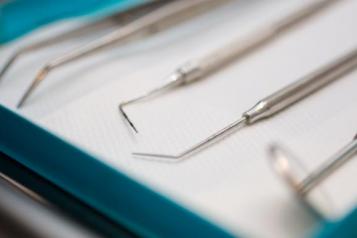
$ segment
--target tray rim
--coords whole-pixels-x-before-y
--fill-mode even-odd
[[[184,207],[127,175],[103,162],[86,152],[18,114],[0,104],[0,151],[9,156],[18,162],[56,185],[73,196],[117,222],[126,226],[131,230],[144,237],[238,237],[225,229]],[[357,227],[352,224],[357,224],[357,207],[339,221],[323,221],[321,227],[312,233],[312,237],[323,238],[349,237],[357,233]],[[86,171],[96,175],[96,179],[89,182]],[[83,173],[77,173],[72,167],[80,167]],[[133,195],[141,194],[139,199]],[[75,162],[70,160],[75,157]],[[102,186],[103,182],[108,186]],[[105,196],[110,192],[111,196]]]
[[[124,225],[138,234],[145,237],[154,237],[158,236],[169,237],[237,237],[228,231],[211,222],[133,179],[119,170],[112,167],[77,147],[69,143],[41,127],[33,123],[16,113],[0,105],[0,151],[9,156],[21,164],[70,193],[75,197],[119,223]],[[72,168],[80,168],[81,174]],[[88,173],[96,175],[91,178],[88,177]]]

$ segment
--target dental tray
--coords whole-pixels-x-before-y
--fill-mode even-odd
[[[132,158],[131,152],[139,151],[174,154],[196,143],[236,119],[259,99],[304,76],[357,46],[355,29],[357,1],[338,1],[241,60],[236,61],[204,80],[166,93],[157,98],[128,106],[127,111],[139,129],[139,134],[134,135],[120,117],[118,110],[119,103],[161,84],[167,75],[187,60],[200,57],[239,36],[243,37],[309,1],[282,1],[231,1],[210,11],[162,32],[120,45],[59,70],[49,76],[21,109],[15,109],[18,100],[41,66],[50,59],[98,37],[95,35],[77,39],[25,57],[8,72],[0,85],[0,151],[52,182],[103,214],[141,236],[148,237],[226,237],[248,236],[269,238],[290,237],[354,237],[357,232],[356,200],[357,194],[354,184],[357,173],[356,160],[351,161],[322,184],[333,205],[335,216],[330,220],[320,220],[300,204],[272,170],[266,150],[271,143],[280,143],[294,151],[310,171],[348,142],[356,133],[357,71],[352,71],[339,80],[277,115],[256,125],[241,129],[223,140],[180,162],[172,162]],[[45,37],[86,23],[81,21],[70,21],[47,27],[8,45],[0,47],[0,66],[16,49]]]

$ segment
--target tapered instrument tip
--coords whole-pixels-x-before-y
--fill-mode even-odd
[[[15,54],[6,62],[6,63],[3,67],[0,72],[0,81],[1,81],[6,73],[14,63],[18,56],[19,56],[20,52],[19,52]]]
[[[131,154],[133,155],[131,156],[142,158],[160,159],[167,159],[174,160],[172,159],[176,160],[181,158],[181,156],[172,155],[160,154],[144,153],[135,152]]]
[[[127,114],[124,110],[123,107],[127,104],[125,103],[121,103],[119,106],[119,111],[120,113],[123,117],[126,122],[135,133],[138,133],[138,131],[135,126],[133,122],[130,119]]]
[[[31,94],[37,87],[46,77],[48,74],[52,69],[52,67],[48,65],[49,66],[45,66],[42,70],[41,69],[32,83],[23,95],[20,100],[18,104],[17,103],[17,108],[21,108],[25,103],[28,98]]]

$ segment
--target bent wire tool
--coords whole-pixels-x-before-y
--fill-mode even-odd
[[[137,133],[138,131],[134,124],[125,111],[124,107],[139,101],[143,100],[167,90],[192,83],[203,78],[216,71],[235,60],[244,56],[280,35],[286,32],[293,27],[331,3],[336,1],[334,0],[318,0],[320,1],[315,1],[287,16],[254,32],[245,39],[237,38],[227,45],[200,59],[187,62],[180,67],[168,77],[167,83],[164,84],[140,96],[124,101],[119,104],[119,111],[128,125]]]
[[[168,3],[168,1],[150,1],[146,3],[122,12],[116,13],[83,26],[81,26],[67,32],[61,33],[43,40],[36,42],[32,44],[19,49],[10,57],[3,67],[0,72],[0,81],[1,81],[14,63],[21,57],[25,55],[42,49],[57,44],[61,43],[73,38],[85,36],[87,34],[94,34],[93,31],[94,30],[110,28],[113,26],[118,26],[126,24],[136,19],[150,11],[164,4]]]
[[[271,164],[274,171],[282,178],[289,188],[299,200],[316,214],[323,218],[325,216],[319,211],[322,209],[327,211],[328,216],[333,216],[333,212],[327,196],[321,191],[315,191],[318,193],[311,194],[315,189],[330,176],[357,155],[357,134],[352,141],[346,145],[316,169],[308,174],[306,170],[300,162],[284,148],[277,144],[269,146],[269,161]]]
[[[195,145],[177,155],[156,154],[148,153],[133,153],[134,156],[149,158],[180,159],[190,156],[198,152],[207,146],[232,133],[236,130],[245,126],[251,125],[263,119],[271,117],[285,109],[286,109],[322,88],[339,79],[344,75],[357,67],[357,48],[324,67],[283,88],[261,100],[253,107],[249,110],[243,113],[242,117]]]
[[[227,0],[193,0],[189,1],[173,1],[139,18],[119,29],[94,41],[53,60],[45,64],[45,66],[40,70],[30,86],[24,93],[17,106],[19,108],[24,104],[26,100],[31,94],[47,76],[51,72],[70,63],[105,49],[116,44],[125,42],[138,36],[155,33],[163,30],[173,25],[188,19],[189,17],[201,12],[218,4],[221,4]]]

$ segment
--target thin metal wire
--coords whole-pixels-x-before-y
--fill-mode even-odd
[[[216,142],[219,140],[224,138],[239,129],[245,126],[247,122],[247,117],[243,117],[238,120],[230,124],[212,135],[204,140],[194,145],[188,149],[181,153],[177,155],[160,154],[154,153],[147,153],[135,152],[131,154],[136,157],[147,158],[152,158],[173,159],[183,159],[196,153],[197,153],[203,149],[211,144]]]
[[[10,185],[17,189],[28,196],[29,197],[44,205],[49,205],[49,203],[42,197],[36,193],[30,190],[21,184],[17,182],[1,172],[0,173],[0,179],[1,179],[5,181]]]
[[[298,188],[298,193],[303,194],[303,195],[308,193],[322,182],[328,177],[336,171],[342,166],[352,159],[357,152],[357,139],[355,139],[348,144],[338,152],[329,159],[316,170],[303,180]]]

